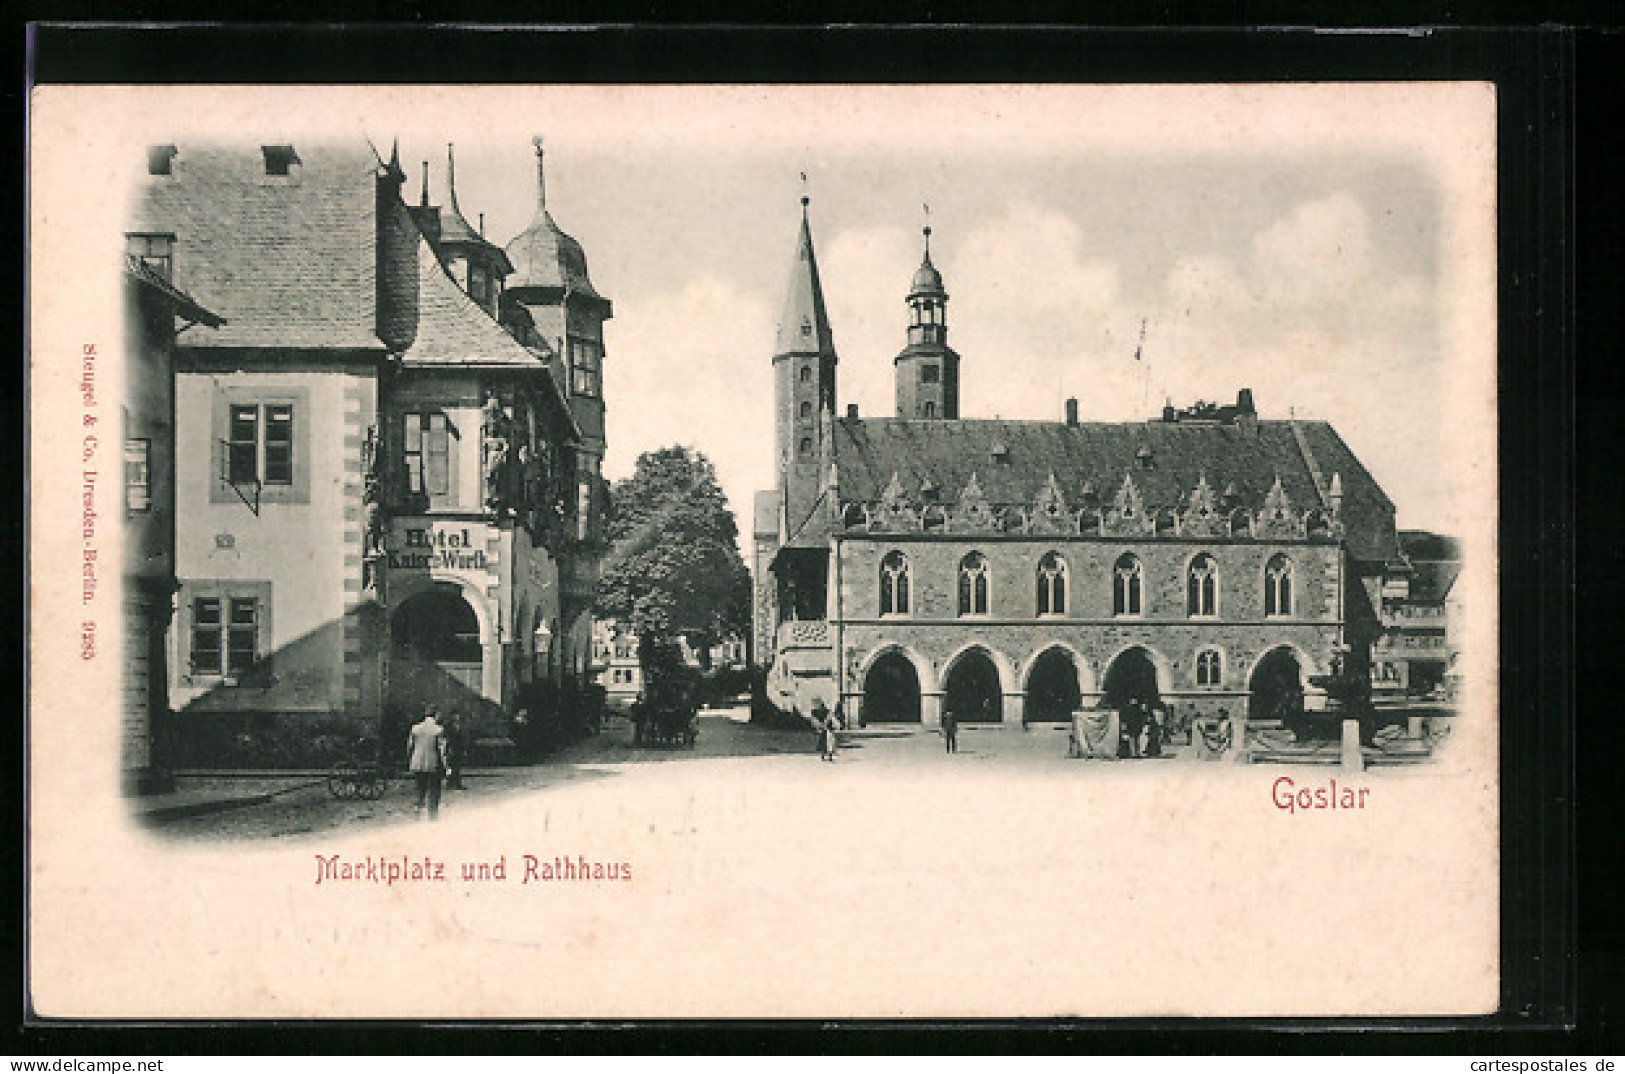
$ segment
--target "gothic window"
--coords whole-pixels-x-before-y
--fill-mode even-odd
[[[1216,614],[1217,578],[1217,566],[1212,556],[1202,552],[1190,562],[1187,574],[1187,611],[1190,616],[1212,616]]]
[[[959,567],[958,594],[958,610],[960,615],[976,615],[987,614],[989,610],[990,570],[986,556],[974,551],[962,560]]]
[[[1196,682],[1198,686],[1216,687],[1222,685],[1222,663],[1220,654],[1217,650],[1209,649],[1198,653],[1196,660]]]
[[[1264,594],[1265,612],[1266,616],[1287,616],[1292,614],[1293,586],[1293,568],[1291,560],[1284,555],[1278,554],[1270,559],[1265,570],[1265,590]]]
[[[910,591],[909,566],[907,558],[900,552],[894,551],[883,557],[880,568],[880,614],[906,615],[909,611]]]
[[[1125,554],[1116,561],[1113,574],[1113,614],[1120,616],[1140,615],[1142,611],[1143,569],[1141,562],[1132,554]]]
[[[1064,614],[1066,610],[1067,588],[1067,564],[1063,557],[1053,552],[1044,555],[1039,562],[1037,573],[1037,611],[1039,615]]]

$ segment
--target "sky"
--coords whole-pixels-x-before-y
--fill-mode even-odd
[[[1493,94],[1485,86],[1380,84],[1359,86],[540,87],[282,92],[211,108],[209,121],[233,130],[272,129],[290,138],[361,134],[386,152],[397,137],[415,201],[424,158],[430,160],[430,199],[444,202],[446,142],[455,142],[459,205],[498,244],[522,230],[535,209],[534,133],[544,137],[549,210],[584,247],[595,287],[615,303],[606,331],[605,393],[610,431],[606,476],[626,477],[640,452],[681,442],[710,456],[744,530],[754,490],[773,485],[772,354],[805,193],[839,360],[838,399],[876,417],[894,412],[891,358],[904,346],[907,285],[920,259],[928,203],[933,258],[949,289],[949,342],[961,354],[961,416],[1060,419],[1065,397],[1078,397],[1083,420],[1137,420],[1200,400],[1228,401],[1249,386],[1263,417],[1330,420],[1395,502],[1401,527],[1455,530],[1480,506],[1464,499],[1463,468],[1493,467],[1494,316]]]

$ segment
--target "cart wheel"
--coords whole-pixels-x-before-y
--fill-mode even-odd
[[[359,797],[365,800],[372,801],[381,798],[384,792],[388,777],[382,772],[372,772],[361,778],[357,788]]]
[[[358,766],[352,762],[338,762],[329,770],[327,784],[330,794],[337,799],[349,799],[357,797],[360,777]]]

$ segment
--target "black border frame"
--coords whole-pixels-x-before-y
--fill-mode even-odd
[[[922,1022],[666,1022],[545,1024],[363,1022],[106,1024],[29,1021],[24,998],[13,1046],[25,1051],[201,1054],[224,1052],[548,1051],[637,1054],[701,1051],[751,1053],[1152,1051],[1196,1055],[1216,1051],[1405,1053],[1486,1048],[1494,1052],[1567,1050],[1607,1039],[1608,987],[1579,991],[1580,971],[1620,974],[1619,926],[1605,904],[1585,918],[1603,933],[1599,946],[1581,948],[1575,816],[1577,650],[1575,642],[1576,498],[1577,256],[1584,252],[1588,271],[1607,259],[1606,229],[1620,227],[1611,173],[1581,192],[1594,245],[1578,244],[1574,214],[1577,54],[1586,58],[1586,92],[1618,85],[1619,37],[1554,26],[1336,33],[1305,28],[1206,27],[1163,30],[1116,26],[699,26],[669,25],[503,29],[402,24],[179,26],[37,24],[23,29],[27,79],[37,83],[667,82],[1244,81],[1487,80],[1499,91],[1502,696],[1502,1010],[1486,1019]],[[1617,478],[1618,449],[1585,452],[1583,473]],[[1592,112],[1588,121],[1615,152],[1614,115]],[[1602,273],[1590,277],[1599,298],[1617,302],[1617,284]],[[1615,854],[1587,865],[1588,884],[1618,868]],[[1607,401],[1609,388],[1588,372],[1588,396]],[[5,915],[22,951],[19,906]],[[1600,318],[1585,327],[1605,339],[1611,327]],[[21,750],[11,785],[22,787]]]

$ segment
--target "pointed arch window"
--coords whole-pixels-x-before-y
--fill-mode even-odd
[[[1202,552],[1192,560],[1187,570],[1187,611],[1189,616],[1213,616],[1217,614],[1217,594],[1218,572],[1216,561],[1211,555]]]
[[[1198,686],[1215,687],[1222,685],[1222,658],[1220,653],[1212,648],[1198,652],[1196,659],[1196,682]]]
[[[1067,589],[1067,564],[1064,558],[1055,552],[1045,553],[1039,562],[1036,580],[1037,594],[1036,607],[1038,615],[1058,615],[1066,613]]]
[[[1266,616],[1290,616],[1293,611],[1293,563],[1286,555],[1278,554],[1270,559],[1266,567],[1264,581],[1264,600]]]
[[[1141,614],[1143,605],[1143,565],[1133,554],[1125,554],[1116,561],[1113,573],[1113,614],[1119,616],[1132,616]]]
[[[882,559],[880,569],[880,614],[903,615],[909,613],[910,591],[909,562],[901,552],[893,551]]]
[[[988,614],[990,606],[990,587],[991,577],[989,564],[985,556],[978,552],[972,552],[960,562],[958,584],[958,608],[960,616]]]

